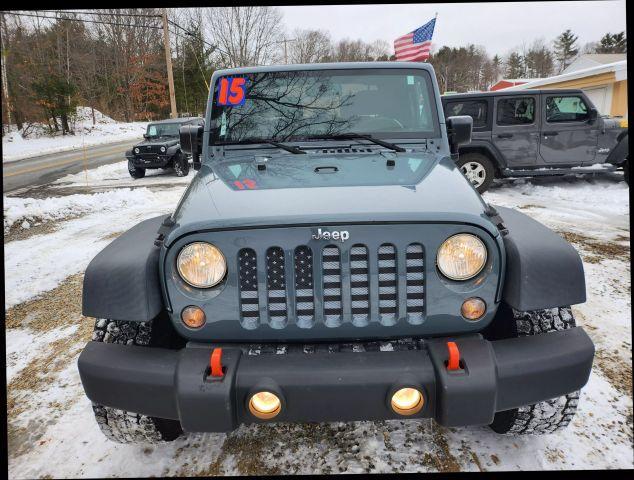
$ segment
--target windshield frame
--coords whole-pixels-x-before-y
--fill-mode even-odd
[[[216,104],[220,78],[235,76],[248,76],[266,73],[280,74],[304,71],[317,74],[322,73],[333,76],[370,75],[415,75],[423,77],[430,108],[432,130],[413,132],[400,132],[396,131],[380,132],[369,131],[361,133],[383,140],[390,140],[395,143],[401,141],[431,139],[441,137],[441,123],[444,123],[444,118],[439,115],[439,102],[436,91],[436,81],[430,67],[421,68],[410,64],[392,65],[391,61],[389,66],[385,64],[359,67],[349,65],[342,68],[332,64],[310,65],[299,65],[295,69],[285,65],[274,67],[245,68],[215,72],[209,95],[208,122],[208,138],[207,145],[211,147],[222,147],[230,145],[237,145],[235,140],[220,140],[213,137],[219,128],[219,114],[213,115],[223,108]],[[329,142],[338,140],[324,139],[322,135],[295,135],[289,139],[252,137],[250,144],[265,143],[269,140],[287,143],[316,142]]]

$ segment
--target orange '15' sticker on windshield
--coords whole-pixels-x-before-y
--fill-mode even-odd
[[[219,85],[217,99],[217,104],[223,106],[239,106],[245,103],[246,95],[246,78],[240,77],[224,77],[219,80]]]

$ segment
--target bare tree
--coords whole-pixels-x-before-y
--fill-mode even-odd
[[[298,29],[293,32],[294,41],[289,43],[289,59],[290,63],[320,63],[329,61],[332,55],[332,45],[329,33],[321,30],[300,30]]]
[[[274,7],[261,7],[249,6],[247,7],[225,7],[207,8],[204,13],[206,20],[206,30],[211,42],[217,46],[216,55],[218,64],[224,68],[277,63],[281,58],[281,44],[283,40],[282,16],[280,10]]]

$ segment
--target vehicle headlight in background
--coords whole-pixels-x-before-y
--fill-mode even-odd
[[[167,149],[163,146],[162,147],[161,145],[160,150],[163,154],[166,150]]]
[[[487,249],[481,239],[474,235],[465,233],[461,233],[450,237],[444,241],[438,251],[437,258],[437,265],[442,274],[448,278],[454,280],[466,280],[471,278],[478,274],[483,268],[487,259]]]
[[[134,153],[136,154],[140,153],[140,152],[139,148],[134,148]]]
[[[226,261],[224,256],[218,248],[211,244],[203,242],[195,242],[185,246],[179,253],[177,259],[177,270],[182,279],[190,285],[199,288],[209,288],[218,284],[225,276],[227,269]]]

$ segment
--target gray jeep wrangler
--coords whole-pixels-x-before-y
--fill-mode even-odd
[[[77,360],[83,386],[104,435],[118,442],[155,442],[172,440],[185,432],[221,432],[254,422],[310,422],[432,418],[446,426],[490,425],[495,432],[513,434],[552,433],[567,425],[575,413],[580,390],[588,380],[594,356],[593,342],[575,322],[570,305],[585,302],[584,270],[579,255],[562,237],[516,210],[488,205],[455,165],[451,155],[470,140],[472,119],[467,116],[445,118],[432,66],[422,63],[376,62],[262,67],[215,71],[204,126],[181,127],[181,147],[203,165],[170,215],[147,219],[120,236],[94,258],[84,273],[83,314],[96,319],[93,337]]]
[[[487,190],[494,178],[532,176],[603,173],[623,169],[625,181],[629,183],[628,138],[628,119],[601,116],[589,98],[582,90],[572,89],[540,90],[504,91],[449,95],[442,96],[445,116],[468,115],[473,118],[473,137],[471,143],[460,146],[457,163],[465,175],[481,193]]]
[[[125,153],[128,163],[128,171],[133,178],[143,178],[147,169],[155,169],[159,168],[166,169],[173,168],[178,177],[187,176],[189,172],[189,161],[190,157],[181,150],[179,142],[179,128],[186,125],[203,125],[204,119],[195,117],[169,119],[148,124],[144,137],[144,141],[136,145],[130,150]]]

